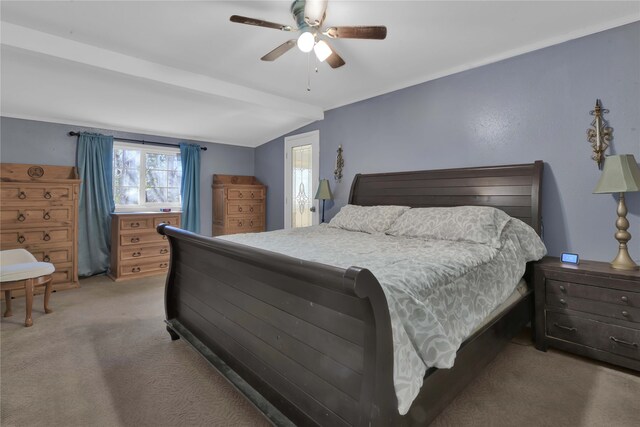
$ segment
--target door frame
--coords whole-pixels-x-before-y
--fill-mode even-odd
[[[291,186],[292,173],[291,164],[288,156],[293,147],[298,146],[312,144],[312,182],[319,182],[319,149],[319,130],[316,130],[308,132],[289,136],[284,138],[284,207],[284,229],[291,228],[290,190]],[[312,225],[319,225],[319,201],[314,199],[311,205],[316,208],[312,215]],[[315,188],[310,188],[312,198],[315,194]]]

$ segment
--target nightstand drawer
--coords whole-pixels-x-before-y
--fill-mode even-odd
[[[546,335],[555,338],[571,342],[615,354],[631,358],[635,360],[640,360],[640,330],[604,323],[580,317],[546,311]]]
[[[568,297],[562,294],[547,293],[546,298],[546,302],[548,306],[595,314],[632,322],[640,323],[640,308],[631,307],[580,298]]]
[[[550,294],[560,294],[569,297],[574,297],[598,301],[632,307],[640,308],[640,286],[637,292],[631,292],[605,288],[601,287],[561,281],[550,279],[546,279],[546,290],[547,296]]]

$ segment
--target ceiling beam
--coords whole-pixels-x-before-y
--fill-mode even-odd
[[[224,98],[282,112],[295,116],[313,120],[322,120],[325,116],[322,108],[217,79],[204,75],[140,59],[94,46],[9,23],[2,21],[0,43],[9,46],[63,59],[123,74],[153,81],[192,91]]]

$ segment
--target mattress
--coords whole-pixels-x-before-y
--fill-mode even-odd
[[[219,238],[311,261],[318,262],[346,269],[355,266],[369,269],[379,281],[387,299],[392,328],[394,349],[394,383],[400,414],[406,414],[419,391],[426,371],[430,367],[449,368],[453,365],[457,351],[464,340],[502,303],[506,301],[516,288],[525,271],[526,262],[540,258],[547,252],[543,244],[532,229],[517,219],[511,219],[503,230],[500,248],[476,243],[403,237],[348,231],[322,225],[261,233],[224,236]]]

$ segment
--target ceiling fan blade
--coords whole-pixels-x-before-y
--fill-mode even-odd
[[[295,39],[289,40],[280,45],[262,57],[261,60],[266,61],[273,61],[288,51],[296,45],[296,41]]]
[[[331,38],[341,38],[364,39],[374,39],[381,40],[386,38],[387,30],[385,26],[343,26],[339,27],[329,27],[323,34]]]
[[[325,61],[326,62],[333,68],[338,68],[344,65],[345,65],[345,61],[339,56],[333,48],[331,48],[332,52],[330,56],[329,55]]]
[[[252,18],[237,15],[233,15],[229,18],[231,22],[262,27],[275,29],[285,31],[291,31],[293,30],[291,26],[271,22]]]

